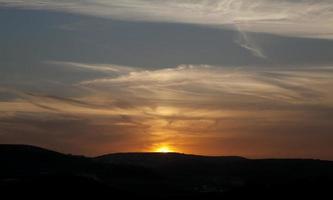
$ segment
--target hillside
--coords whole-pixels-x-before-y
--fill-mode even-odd
[[[295,159],[271,159],[253,160],[240,157],[212,157],[171,153],[124,153],[110,154],[92,158],[68,155],[36,147],[23,145],[0,145],[0,185],[4,192],[19,191],[32,195],[41,194],[39,191],[50,193],[60,197],[66,194],[81,197],[105,195],[111,195],[115,197],[135,197],[157,199],[183,198],[198,199],[209,199],[254,197],[263,198],[268,195],[278,199],[286,196],[301,197],[306,196],[319,197],[329,193],[333,184],[333,161]],[[16,195],[22,194],[13,192]]]

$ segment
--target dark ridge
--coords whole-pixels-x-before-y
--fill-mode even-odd
[[[0,146],[0,160],[1,166],[0,177],[6,177],[15,176],[19,177],[26,176],[34,176],[40,174],[49,174],[62,171],[63,172],[68,171],[77,171],[79,165],[85,166],[84,165],[89,159],[84,157],[78,156],[67,155],[54,151],[34,146],[28,145],[5,144]]]
[[[0,160],[3,161],[9,160],[8,161],[14,160],[23,162],[26,161],[38,161],[42,162],[60,160],[66,159],[81,158],[85,158],[87,157],[60,153],[60,152],[55,151],[35,146],[30,145],[10,144],[0,144]]]
[[[9,192],[12,196],[21,194],[33,196],[46,192],[53,197],[61,198],[70,196],[83,198],[90,197],[94,198],[108,196],[117,198],[172,199],[242,199],[246,198],[275,199],[282,199],[286,197],[296,198],[311,197],[315,199],[321,199],[330,194],[333,183],[333,161],[325,161],[309,159],[250,159],[234,156],[202,156],[177,153],[121,153],[109,154],[93,158],[78,156],[68,155],[37,147],[26,145],[0,145],[0,187],[3,192]]]
[[[142,153],[118,153],[103,155],[95,158],[96,161],[107,163],[120,164],[134,165],[139,166],[158,168],[165,167],[170,167],[168,168],[177,167],[190,165],[197,164],[212,164],[223,163],[244,161],[247,160],[246,158],[234,156],[208,156],[194,155],[178,153],[158,153],[152,152],[153,153],[144,152]]]
[[[16,156],[22,156],[22,157],[34,155],[33,156],[41,155],[42,156],[48,155],[53,156],[64,156],[66,155],[55,151],[35,146],[30,145],[12,144],[0,144],[0,153],[1,159],[9,153]]]
[[[238,156],[209,156],[199,155],[189,154],[174,152],[169,152],[165,153],[159,152],[122,152],[118,153],[115,153],[107,154],[96,157],[95,157],[96,159],[115,156],[124,156],[128,157],[139,156],[156,156],[156,157],[160,156],[179,157],[183,157],[208,158],[216,158],[235,159],[246,159],[246,158]]]
[[[49,163],[49,164],[70,159],[71,159],[72,156],[67,155],[54,151],[42,148],[29,145],[15,145],[7,144],[5,145],[0,145],[0,162],[3,163],[7,163],[9,166],[11,162],[16,164],[16,166],[17,166],[21,164],[28,167],[30,164],[34,163],[34,164],[38,163],[40,164],[44,163],[45,164]]]

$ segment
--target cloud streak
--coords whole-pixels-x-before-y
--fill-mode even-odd
[[[234,95],[247,96],[252,98],[267,99],[274,99],[289,102],[299,103],[318,100],[321,95],[329,95],[328,91],[321,91],[319,86],[322,84],[333,84],[330,80],[333,71],[321,72],[320,68],[311,70],[307,69],[291,69],[277,70],[267,69],[256,70],[256,68],[227,68],[204,65],[192,66],[194,65],[182,65],[175,68],[169,68],[158,70],[146,70],[129,72],[128,74],[110,78],[104,78],[80,82],[80,85],[96,88],[110,89],[115,86],[125,88],[126,91],[140,91],[138,95],[145,96],[150,93],[157,98],[164,95],[167,98],[176,100],[183,99],[191,95],[206,98],[222,95]]]
[[[50,64],[60,66],[70,67],[79,69],[96,71],[98,72],[111,73],[122,74],[134,71],[136,71],[137,68],[121,66],[117,65],[98,64],[96,65],[80,63],[72,62],[54,61],[46,61],[43,63]]]
[[[239,36],[235,42],[243,48],[249,51],[255,56],[260,58],[267,59],[267,58],[262,49],[255,43],[250,39],[246,32],[243,31],[238,27]]]
[[[333,21],[333,3],[329,0],[282,0],[280,1],[272,0],[184,0],[180,1],[176,0],[165,1],[159,0],[154,1],[144,0],[113,0],[111,1],[97,0],[93,2],[68,0],[61,1],[57,0],[52,1],[48,0],[41,1],[37,0],[0,0],[3,6],[57,10],[125,20],[140,21],[165,22],[187,23],[212,26],[236,29],[239,27],[244,31],[269,33],[302,37],[333,38],[333,29],[331,25]]]

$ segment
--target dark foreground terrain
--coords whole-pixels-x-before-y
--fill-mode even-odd
[[[322,199],[330,196],[333,188],[333,161],[328,161],[292,159],[272,159],[252,160],[239,157],[210,157],[172,153],[123,153],[106,155],[94,158],[90,158],[63,154],[37,147],[22,145],[0,145],[0,192],[3,197],[32,197],[46,199],[73,198],[112,199],[206,199],[277,199],[309,197],[315,199]]]

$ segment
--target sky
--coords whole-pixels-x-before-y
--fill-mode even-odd
[[[253,158],[312,158],[333,160],[333,2],[328,0],[105,0],[0,0],[0,143],[31,144],[67,153],[93,156],[114,152],[139,152],[154,151],[166,147],[173,151],[192,154],[213,155],[235,155]]]

